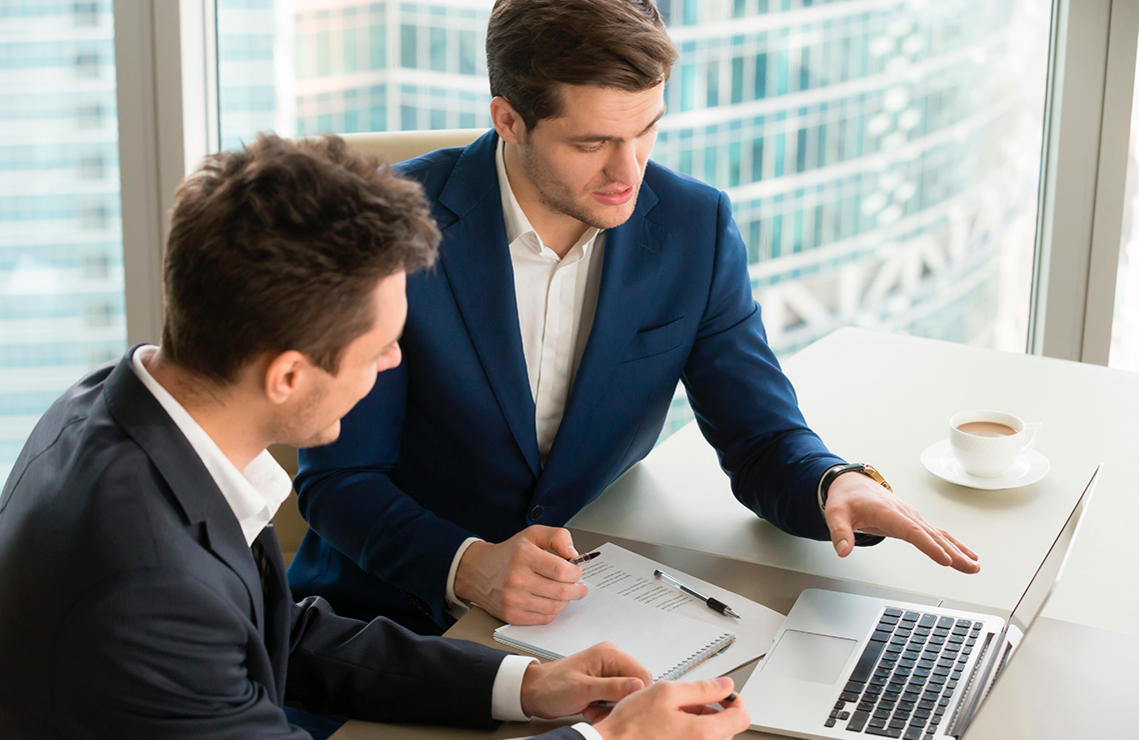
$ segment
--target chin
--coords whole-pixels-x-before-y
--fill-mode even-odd
[[[334,424],[324,429],[296,444],[297,448],[308,448],[317,447],[330,444],[338,439],[340,434],[340,422],[338,419]]]

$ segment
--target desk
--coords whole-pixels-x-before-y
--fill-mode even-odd
[[[832,450],[849,460],[872,462],[891,482],[898,495],[914,504],[927,520],[955,534],[981,556],[982,573],[969,576],[931,565],[926,557],[907,544],[889,540],[873,548],[861,548],[845,560],[837,559],[829,542],[813,542],[785,535],[738,504],[712,450],[693,423],[676,433],[569,522],[571,528],[610,536],[710,553],[732,559],[953,599],[994,609],[1011,610],[1099,462],[1106,464],[1064,579],[1046,610],[1047,617],[1139,635],[1139,591],[1122,568],[1139,561],[1139,543],[1132,524],[1139,521],[1139,485],[1134,468],[1139,452],[1139,375],[1092,365],[977,349],[950,343],[847,328],[834,332],[784,363],[807,420]],[[975,491],[944,482],[921,467],[920,454],[928,445],[947,437],[949,416],[966,408],[997,408],[1043,424],[1038,450],[1052,462],[1047,478],[1029,487],[1001,492]]]
[[[788,537],[738,505],[712,451],[693,424],[675,434],[569,523],[581,548],[609,540],[674,567],[715,582],[786,614],[800,591],[814,586],[887,596],[903,591],[907,600],[932,603],[941,595],[952,605],[1008,614],[1099,461],[1106,465],[1066,573],[1040,622],[981,712],[967,740],[1018,737],[1121,737],[1128,705],[1110,701],[1136,682],[1110,664],[1134,665],[1139,659],[1139,598],[1130,569],[1139,559],[1139,539],[1133,536],[1131,523],[1139,520],[1139,497],[1129,468],[1139,449],[1139,376],[1094,366],[976,349],[934,341],[843,328],[791,358],[785,368],[797,388],[803,413],[831,448],[848,459],[872,461],[929,520],[955,533],[982,556],[982,574],[967,576],[934,565],[908,545],[889,541],[840,561],[829,544]],[[920,467],[922,449],[947,435],[948,417],[964,408],[1000,408],[1045,425],[1038,448],[1053,464],[1047,478],[1022,490],[989,493],[966,490],[941,481]],[[502,726],[496,733],[379,726],[353,721],[334,735],[335,740],[438,737],[469,738],[509,737],[542,731],[544,724]],[[447,633],[490,644],[490,630],[498,622],[475,610]],[[1048,689],[1047,667],[1060,668],[1063,680]],[[1047,698],[1082,687],[1077,702]],[[1071,640],[1078,648],[1067,653],[1055,649],[1057,640]],[[732,675],[741,683],[754,667],[749,664]],[[1107,693],[1101,699],[1089,694],[1094,683]],[[1041,712],[1042,707],[1060,707],[1058,716]],[[1072,670],[1090,663],[1100,670]]]

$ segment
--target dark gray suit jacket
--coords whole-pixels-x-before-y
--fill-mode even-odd
[[[470,643],[419,637],[383,618],[368,623],[337,617],[321,598],[295,604],[289,595],[279,546],[270,527],[258,537],[269,559],[263,592],[259,571],[233,512],[187,440],[135,374],[128,355],[92,373],[68,390],[40,420],[18,459],[0,498],[0,730],[3,738],[300,738],[308,735],[285,721],[283,703],[317,712],[378,721],[491,726],[491,689],[504,653]],[[557,736],[581,739],[566,727]]]

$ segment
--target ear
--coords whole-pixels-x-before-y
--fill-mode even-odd
[[[269,357],[264,376],[264,388],[267,399],[273,404],[281,405],[294,398],[304,384],[306,373],[314,372],[316,368],[311,364],[306,356],[294,349]]]
[[[505,98],[497,96],[491,100],[490,109],[493,125],[500,138],[508,144],[519,144],[525,133],[525,125],[522,119]]]

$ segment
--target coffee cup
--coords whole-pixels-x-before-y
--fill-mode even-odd
[[[955,457],[966,473],[975,477],[994,478],[1003,475],[1020,456],[1032,448],[1038,438],[1041,427],[1040,423],[1026,423],[1016,416],[1002,412],[986,410],[970,410],[955,414],[950,420],[950,446]]]

